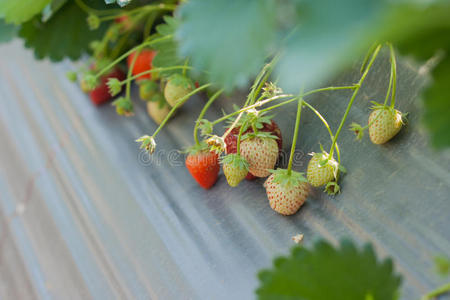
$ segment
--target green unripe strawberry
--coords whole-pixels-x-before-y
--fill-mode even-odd
[[[270,170],[274,168],[278,158],[278,145],[274,138],[269,133],[265,132],[260,132],[255,135],[254,133],[248,134],[248,138],[242,140],[240,147],[240,153],[242,157],[246,159],[249,164],[249,172],[258,177],[266,177],[270,175]]]
[[[333,159],[328,160],[329,155],[325,151],[320,153],[314,153],[311,159],[308,164],[307,171],[307,177],[308,181],[312,186],[317,187],[325,185],[329,182],[333,180],[337,175],[337,162]]]
[[[229,185],[233,187],[237,186],[246,176],[248,172],[248,163],[241,155],[237,154],[227,154],[222,160],[222,165],[225,176]]]
[[[164,96],[169,104],[173,106],[182,98],[192,91],[194,89],[194,85],[190,79],[180,74],[175,74],[171,76],[166,84],[164,91]]]
[[[159,85],[155,82],[152,80],[140,80],[139,82],[138,80],[139,88],[139,94],[141,99],[145,101],[149,101],[158,93],[159,89]]]
[[[395,136],[400,130],[403,124],[402,117],[402,113],[394,109],[389,107],[379,106],[375,106],[374,111],[370,114],[368,122],[369,126],[369,136],[371,141],[375,144],[381,144],[385,143]]]
[[[289,172],[285,169],[271,170],[273,174],[265,181],[264,185],[271,208],[277,212],[284,215],[291,215],[297,212],[306,200],[309,192],[309,186],[302,174],[294,171]]]

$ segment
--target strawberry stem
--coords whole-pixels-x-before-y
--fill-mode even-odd
[[[391,104],[391,108],[395,108],[396,92],[397,70],[397,66],[394,48],[393,47],[391,43],[388,44],[390,51],[391,65],[393,69],[392,86]]]
[[[303,101],[303,105],[304,105],[311,109],[318,117],[323,123],[324,125],[327,129],[330,136],[331,142],[333,139],[333,134],[329,125],[325,118],[321,115],[319,111],[318,111],[311,105],[305,101]],[[337,141],[335,146],[338,159],[338,163],[340,163],[340,153],[339,148],[337,143]]]
[[[301,113],[303,102],[303,98],[300,94],[300,96],[296,98],[298,99],[298,103],[296,119],[294,134],[291,149],[287,171],[287,173],[290,177],[292,171],[292,167],[294,154],[296,147],[297,140],[298,136]]]
[[[236,147],[236,152],[239,156],[240,154],[240,150],[241,138],[244,131],[245,126],[246,128],[247,122],[248,121],[244,122],[240,128],[239,133],[237,138]]]
[[[81,0],[75,0],[75,3],[79,6],[81,10],[85,11],[87,14],[104,15],[111,13],[122,13],[124,12],[120,9],[113,9],[103,10],[99,10],[92,8],[87,5]]]
[[[131,77],[132,73],[132,71],[134,68],[135,63],[139,54],[141,50],[142,49],[139,49],[134,56],[131,63],[127,73],[127,79]],[[126,90],[125,95],[126,99],[130,99],[131,80],[127,80],[126,85]]]
[[[194,138],[196,145],[200,145],[200,143],[198,137],[198,129],[200,124],[200,120],[203,119],[204,116],[207,110],[210,106],[220,95],[223,91],[223,89],[222,89],[218,91],[208,100],[208,101],[203,108],[198,117],[194,128]]]
[[[333,139],[333,140],[330,151],[329,152],[329,158],[332,158],[335,147],[337,140],[338,137],[342,129],[348,115],[351,107],[361,87],[361,86],[365,79],[379,52],[381,48],[381,45],[378,45],[374,51],[370,60],[364,72],[359,81],[356,85],[352,96],[349,102],[346,110],[339,126]]]
[[[181,69],[193,69],[192,67],[186,66],[171,66],[173,67],[156,68],[149,70],[144,71],[139,73],[120,82],[122,84],[124,84],[128,82],[136,79],[142,76],[142,75],[151,74],[151,73],[167,71]]]
[[[129,56],[132,53],[145,47],[159,42],[164,41],[173,37],[172,35],[168,35],[163,37],[154,39],[150,41],[145,42],[131,49],[123,54],[108,65],[105,67],[95,75],[96,80],[97,79],[122,60]]]
[[[182,105],[193,95],[199,92],[200,91],[205,89],[212,85],[213,84],[210,83],[203,85],[189,93],[177,101],[177,102],[172,108],[156,130],[155,131],[151,137],[156,137],[156,136],[164,126],[177,109]]]
[[[450,283],[447,283],[440,287],[425,295],[420,299],[423,300],[429,300],[438,296],[444,293],[446,293],[450,292]]]
[[[390,76],[388,88],[385,99],[384,104],[384,106],[387,106],[387,103],[390,97],[391,93],[392,85],[393,83],[394,65],[391,60]]]

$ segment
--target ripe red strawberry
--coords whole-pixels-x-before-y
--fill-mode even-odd
[[[109,93],[109,89],[107,85],[107,82],[109,78],[116,78],[121,81],[125,79],[126,76],[124,72],[118,68],[115,68],[109,73],[105,76],[101,77],[100,82],[97,86],[97,87],[90,91],[89,94],[92,103],[96,105],[100,105],[106,102],[112,98],[111,94]]]
[[[151,50],[147,49],[142,49],[139,53],[136,59],[132,72],[133,76],[138,74],[152,69],[152,61],[156,54],[156,51]],[[136,54],[136,52],[133,52],[128,56],[127,61],[128,68],[130,68]],[[146,74],[139,76],[137,80],[150,79],[152,78],[151,73],[147,74]]]
[[[190,79],[180,74],[175,74],[171,76],[166,84],[164,91],[164,95],[168,103],[173,106],[182,98],[192,91],[194,87],[194,85]]]
[[[278,158],[278,146],[274,138],[268,137],[272,135],[263,132],[259,132],[256,134],[249,134],[247,138],[241,141],[240,149],[240,153],[242,157],[246,159],[249,164],[249,170],[254,176],[261,177],[266,177],[270,175],[269,170],[274,169],[276,162]]]
[[[229,185],[233,187],[237,186],[240,182],[244,179],[248,172],[248,162],[244,159],[238,154],[227,154],[222,160],[222,167],[226,178]]]
[[[403,124],[402,117],[402,113],[392,108],[379,105],[373,107],[374,111],[370,114],[368,122],[369,126],[369,134],[371,141],[375,144],[384,144],[396,135],[400,130]]]
[[[282,150],[282,136],[281,131],[276,123],[272,120],[269,122],[262,122],[262,128],[257,130],[264,132],[270,132],[272,134],[278,138],[276,140],[278,147],[280,153]],[[228,135],[224,139],[226,146],[226,154],[236,153],[237,149],[237,137],[240,130],[240,126],[233,128]],[[256,178],[253,174],[249,172],[246,177],[247,180],[252,180]],[[250,127],[242,134],[252,133],[254,130]]]
[[[287,169],[279,169],[272,171],[274,173],[265,181],[264,185],[271,208],[277,212],[284,215],[291,215],[296,213],[306,200],[309,192],[309,186],[302,174],[294,171],[289,174]]]
[[[209,189],[217,180],[219,171],[220,171],[219,159],[217,153],[208,150],[204,150],[194,153],[190,153],[187,157],[185,163],[187,168],[192,176],[198,183],[202,188]]]
[[[307,177],[308,181],[312,186],[317,187],[322,186],[332,181],[336,178],[337,174],[338,168],[337,162],[333,159],[328,160],[325,164],[321,165],[324,161],[326,161],[329,156],[325,151],[320,153],[314,153],[308,165],[307,170]]]

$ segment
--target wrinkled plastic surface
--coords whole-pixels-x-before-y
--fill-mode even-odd
[[[437,153],[429,148],[425,132],[420,123],[420,104],[418,94],[425,81],[425,76],[409,63],[400,62],[398,89],[398,109],[409,113],[410,124],[385,146],[374,146],[366,136],[360,144],[347,129],[340,138],[342,162],[349,172],[342,180],[342,194],[331,198],[316,189],[298,214],[285,218],[270,209],[261,180],[241,183],[237,188],[229,188],[223,175],[209,192],[199,188],[183,165],[182,155],[175,151],[191,144],[194,121],[204,100],[196,97],[190,100],[157,138],[158,148],[152,162],[139,149],[134,139],[155,129],[156,125],[147,116],[144,104],[135,95],[136,115],[131,118],[118,117],[111,105],[95,108],[77,86],[66,79],[65,72],[73,68],[72,63],[37,62],[16,42],[0,49],[0,299],[252,299],[257,285],[256,271],[270,266],[274,256],[287,253],[293,243],[291,236],[301,233],[305,234],[304,243],[310,245],[321,236],[334,242],[345,236],[362,243],[372,241],[380,257],[392,256],[395,260],[395,269],[403,275],[402,299],[414,299],[446,281],[435,273],[432,262],[435,255],[450,254],[450,156],[448,152]],[[369,100],[383,101],[388,79],[388,60],[385,55],[376,62],[350,114],[349,122],[366,123],[369,112]],[[319,142],[329,148],[328,133],[312,113],[304,110],[294,170],[305,171],[309,152],[319,151]],[[325,114],[335,130],[350,96],[348,90],[311,96],[307,100]],[[296,109],[294,104],[277,113],[276,119],[284,133],[285,149],[289,149]],[[347,84],[358,81],[359,73],[355,71],[342,75],[333,84]],[[217,105],[206,114],[211,120],[222,113]],[[221,102],[227,112],[231,110],[231,101],[243,101],[235,97]]]

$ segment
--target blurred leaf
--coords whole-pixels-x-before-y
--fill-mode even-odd
[[[29,20],[34,16],[42,11],[42,9],[52,0],[0,0],[0,16],[4,16],[6,23],[12,23],[19,24],[25,22]]]
[[[182,55],[190,57],[192,65],[197,69],[209,71],[209,81],[220,84],[227,89],[247,84],[249,78],[257,73],[274,43],[276,14],[275,13],[275,2],[271,0],[217,0],[213,1],[207,0],[190,0],[180,8],[181,24],[177,32],[177,37],[180,41],[180,51]]]
[[[288,299],[309,300],[362,300],[366,299],[379,300],[391,300],[396,299],[401,281],[401,277],[393,272],[392,260],[387,259],[382,262],[378,262],[372,247],[367,244],[362,250],[358,250],[352,242],[348,241],[341,242],[340,248],[336,249],[330,244],[324,241],[319,241],[311,250],[301,247],[294,247],[290,256],[277,258],[274,261],[274,267],[270,270],[265,270],[259,273],[260,285],[256,292],[259,299],[270,300]]]
[[[44,23],[37,17],[28,22],[23,24],[19,34],[25,41],[25,46],[34,49],[35,55],[39,60],[47,56],[54,61],[59,61],[66,57],[73,59],[78,59],[83,53],[87,51],[89,43],[93,40],[97,39],[101,39],[104,33],[104,26],[97,30],[93,31],[89,30],[86,20],[86,15],[73,1],[65,5],[48,21]]]
[[[450,275],[450,260],[448,257],[442,256],[439,256],[435,257],[435,263],[437,272],[442,276],[445,276]]]
[[[42,21],[44,22],[48,21],[51,17],[52,16],[69,0],[53,0],[43,9],[42,14]]]
[[[162,68],[180,65],[184,65],[184,60],[178,56],[178,44],[173,38],[166,41],[160,42],[155,44],[154,48],[157,52],[157,53],[153,60],[152,65],[158,68]],[[166,23],[158,25],[156,28],[157,32],[162,36],[173,35],[178,25],[177,20],[172,17],[166,16],[165,15],[164,20]],[[160,73],[160,76],[164,77],[168,77],[173,74],[182,72],[181,68],[180,70],[165,71]]]
[[[428,87],[424,93],[424,102],[425,110],[424,121],[431,134],[431,140],[434,147],[438,148],[442,148],[450,146],[450,117],[450,57],[448,52],[447,56],[432,72],[433,80],[432,84]]]
[[[6,24],[3,19],[0,19],[0,43],[7,42],[11,40],[16,34],[18,30],[18,27],[11,24]]]
[[[283,89],[292,92],[297,92],[302,84],[309,86],[330,78],[348,64],[364,53],[373,41],[373,36],[370,35],[378,19],[387,8],[385,1],[381,0],[343,0],[339,1],[329,0],[318,1],[314,0],[298,1],[297,9],[298,17],[290,27],[294,28],[297,24],[301,24],[289,38],[285,46],[284,55],[279,64],[277,71],[280,77],[280,84]]]

